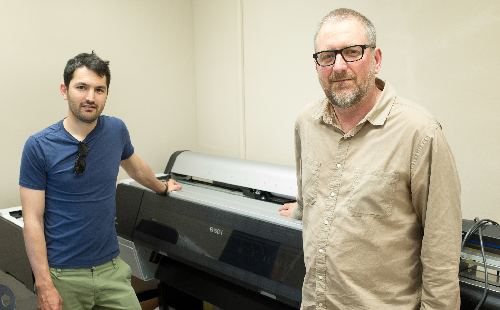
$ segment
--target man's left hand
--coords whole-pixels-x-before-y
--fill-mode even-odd
[[[168,189],[167,193],[174,191],[182,190],[182,185],[181,185],[176,181],[173,179],[171,179],[167,181],[169,182],[163,182],[168,184]]]

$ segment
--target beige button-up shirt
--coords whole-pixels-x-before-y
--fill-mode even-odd
[[[296,160],[298,188],[297,204],[292,213],[292,217],[303,220],[303,236],[306,272],[303,286],[302,309],[370,309],[383,310],[402,309],[460,309],[458,273],[461,236],[460,184],[453,156],[436,119],[419,105],[397,96],[395,91],[389,84],[377,79],[376,84],[383,92],[375,106],[357,126],[347,133],[343,132],[327,98],[308,105],[299,114],[295,128]]]

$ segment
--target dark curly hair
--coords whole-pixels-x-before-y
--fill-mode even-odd
[[[91,54],[85,53],[78,54],[78,55],[68,61],[64,70],[64,75],[63,73],[65,87],[69,89],[69,84],[73,76],[75,70],[81,67],[85,67],[91,70],[101,77],[106,76],[106,81],[107,91],[109,91],[109,86],[111,77],[109,67],[109,61],[105,61],[99,58],[93,50]]]

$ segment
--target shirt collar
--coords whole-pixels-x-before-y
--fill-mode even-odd
[[[388,116],[396,97],[396,90],[386,81],[376,78],[375,83],[376,87],[383,91],[376,104],[360,123],[360,124],[368,121],[373,125],[383,125]],[[335,115],[333,107],[326,98],[321,103],[313,117],[315,119],[323,118],[324,123],[335,125],[340,125]]]

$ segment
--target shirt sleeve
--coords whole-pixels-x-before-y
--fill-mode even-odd
[[[292,210],[291,217],[297,219],[302,219],[303,215],[303,209],[302,186],[302,175],[301,152],[301,142],[299,128],[296,122],[295,127],[295,163],[296,167],[297,189],[297,202],[295,206]]]
[[[421,257],[423,282],[421,308],[422,310],[441,309],[458,310],[460,306],[460,291],[458,278],[462,229],[461,224],[460,184],[458,174],[453,156],[441,130],[437,127],[430,131],[420,145],[411,165],[412,175],[411,182],[412,200],[415,210],[421,219],[424,233],[422,243]]]
[[[28,188],[36,190],[46,190],[47,178],[45,161],[45,157],[42,149],[34,137],[30,137],[26,142],[22,154],[20,170],[19,185]]]
[[[125,123],[122,122],[122,129],[123,145],[123,149],[122,153],[121,160],[125,160],[129,158],[133,155],[134,151],[134,148],[131,142],[130,135]]]

